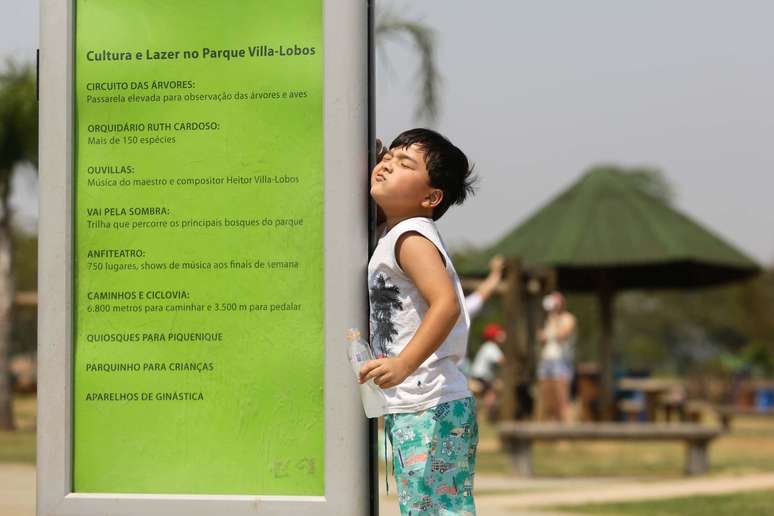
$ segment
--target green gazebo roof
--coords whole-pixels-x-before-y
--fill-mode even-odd
[[[628,174],[612,168],[597,168],[584,175],[580,180],[531,216],[493,246],[460,263],[459,269],[462,274],[482,275],[487,272],[488,258],[497,253],[512,257],[520,257],[527,266],[553,266],[559,271],[559,287],[566,290],[596,290],[602,275],[613,289],[630,288],[690,287],[721,283],[744,278],[758,272],[760,268],[757,263],[710,231],[656,197],[645,192]]]

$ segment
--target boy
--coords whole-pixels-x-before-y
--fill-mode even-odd
[[[464,154],[440,134],[426,129],[413,129],[399,135],[373,170],[371,176],[371,194],[386,222],[368,268],[371,334],[371,345],[376,359],[365,364],[359,373],[361,383],[372,379],[382,389],[386,399],[385,431],[393,446],[393,465],[401,512],[405,515],[475,515],[472,492],[478,431],[474,404],[464,375],[456,365],[465,355],[469,326],[462,289],[450,258],[434,224],[452,204],[461,204],[472,191],[471,169]]]

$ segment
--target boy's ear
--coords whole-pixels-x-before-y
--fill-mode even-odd
[[[426,208],[434,208],[438,206],[442,201],[444,196],[443,191],[438,189],[434,189],[427,195],[423,204]]]

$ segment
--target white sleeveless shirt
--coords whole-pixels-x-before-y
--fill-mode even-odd
[[[400,236],[407,232],[419,233],[433,243],[444,258],[447,273],[454,286],[460,306],[460,315],[449,335],[435,352],[398,386],[383,390],[386,400],[386,413],[405,413],[418,412],[446,402],[471,396],[465,376],[456,365],[465,356],[470,323],[460,282],[451,260],[432,219],[419,217],[405,220],[397,224],[381,237],[368,265],[368,276],[370,311],[370,343],[375,357],[393,357],[399,355],[415,334],[427,312],[428,305],[416,286],[398,264],[395,254],[395,246]]]

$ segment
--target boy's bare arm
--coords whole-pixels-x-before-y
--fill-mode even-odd
[[[382,388],[390,388],[400,384],[412,373],[442,344],[457,321],[461,308],[453,285],[446,271],[443,260],[434,244],[424,237],[416,233],[407,233],[400,238],[396,246],[396,256],[402,268],[414,283],[428,304],[428,309],[416,333],[399,356],[368,361],[360,371],[361,384],[373,378],[375,383]]]

